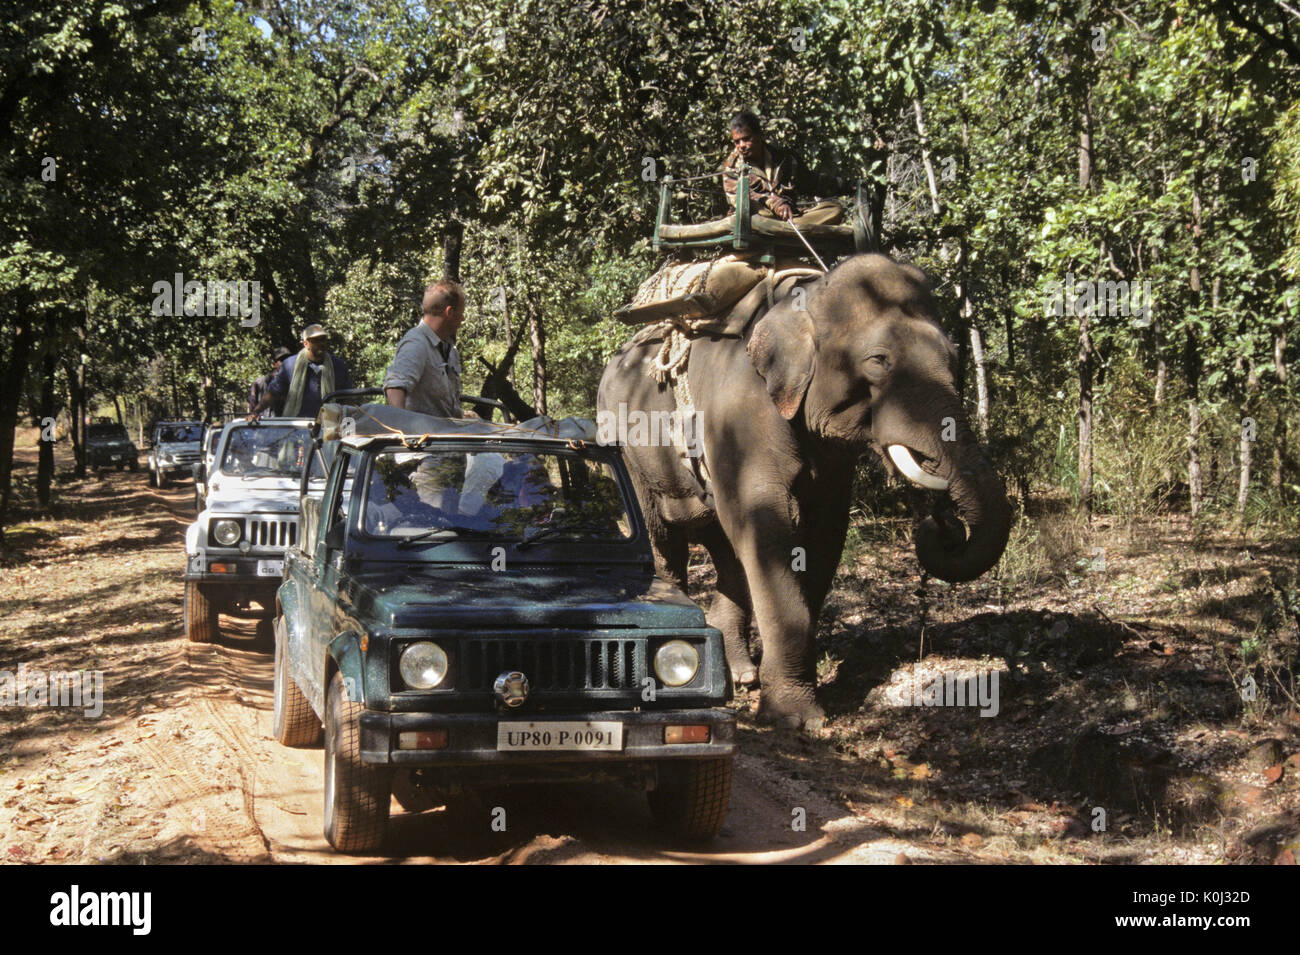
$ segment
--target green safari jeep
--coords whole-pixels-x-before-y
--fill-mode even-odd
[[[385,840],[392,796],[409,812],[441,805],[485,787],[535,782],[615,780],[647,789],[652,816],[677,836],[699,839],[715,836],[727,812],[735,741],[735,717],[725,706],[731,690],[721,636],[683,592],[655,576],[646,527],[618,447],[599,446],[591,421],[539,419],[520,425],[432,417],[379,405],[325,405],[316,426],[310,465],[303,473],[299,540],[287,550],[275,625],[274,734],[286,746],[312,746],[324,739],[324,832],[340,851],[375,851]]]

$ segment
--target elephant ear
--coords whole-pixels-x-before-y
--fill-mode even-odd
[[[784,419],[790,420],[796,415],[813,376],[816,347],[812,320],[805,310],[794,310],[786,302],[772,310],[757,323],[746,347],[756,370],[766,383],[768,392]]]

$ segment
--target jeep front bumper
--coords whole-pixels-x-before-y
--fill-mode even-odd
[[[284,556],[282,551],[268,554],[227,556],[207,552],[204,556],[191,557],[187,560],[184,576],[185,581],[197,581],[224,586],[237,587],[244,590],[263,587],[272,593],[283,583],[283,568]],[[222,570],[212,570],[213,564],[226,569]]]
[[[363,712],[360,717],[361,758],[364,763],[414,767],[487,765],[510,766],[546,763],[613,763],[671,758],[703,758],[729,756],[735,753],[735,715],[725,708],[701,709],[658,711],[615,711],[509,714],[450,714]],[[622,724],[622,746],[617,750],[558,749],[527,751],[498,749],[498,725],[577,723]],[[666,726],[709,726],[708,742],[665,743]],[[398,734],[440,734],[446,732],[445,746],[434,749],[401,748]]]

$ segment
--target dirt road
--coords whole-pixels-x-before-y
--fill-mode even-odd
[[[29,671],[103,671],[103,714],[87,716],[87,708],[17,706],[0,709],[0,819],[0,858],[10,862],[169,862],[340,863],[374,861],[485,863],[892,862],[904,851],[917,860],[945,857],[875,831],[844,809],[751,756],[740,756],[729,816],[721,837],[704,849],[673,849],[653,830],[643,795],[614,786],[521,787],[503,791],[465,812],[404,814],[394,802],[389,853],[378,860],[337,855],[322,837],[322,752],[285,749],[271,739],[272,659],[247,622],[223,618],[225,634],[217,645],[188,644],[181,629],[183,534],[194,513],[189,482],[163,491],[148,489],[144,473],[110,472],[79,487],[76,504],[56,522],[13,527],[0,606],[5,623],[2,667]],[[493,831],[493,809],[505,808],[505,832]]]

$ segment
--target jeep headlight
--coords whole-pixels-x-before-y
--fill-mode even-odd
[[[682,686],[690,682],[694,678],[699,666],[699,652],[690,644],[681,640],[669,640],[656,651],[654,658],[654,669],[661,682],[666,686],[675,687]]]
[[[224,546],[231,546],[238,542],[242,536],[242,526],[239,521],[226,519],[214,521],[212,532],[216,542]]]
[[[431,689],[439,685],[444,679],[448,670],[448,659],[442,648],[435,643],[422,641],[408,645],[402,652],[399,663],[399,672],[406,685],[416,689]]]

